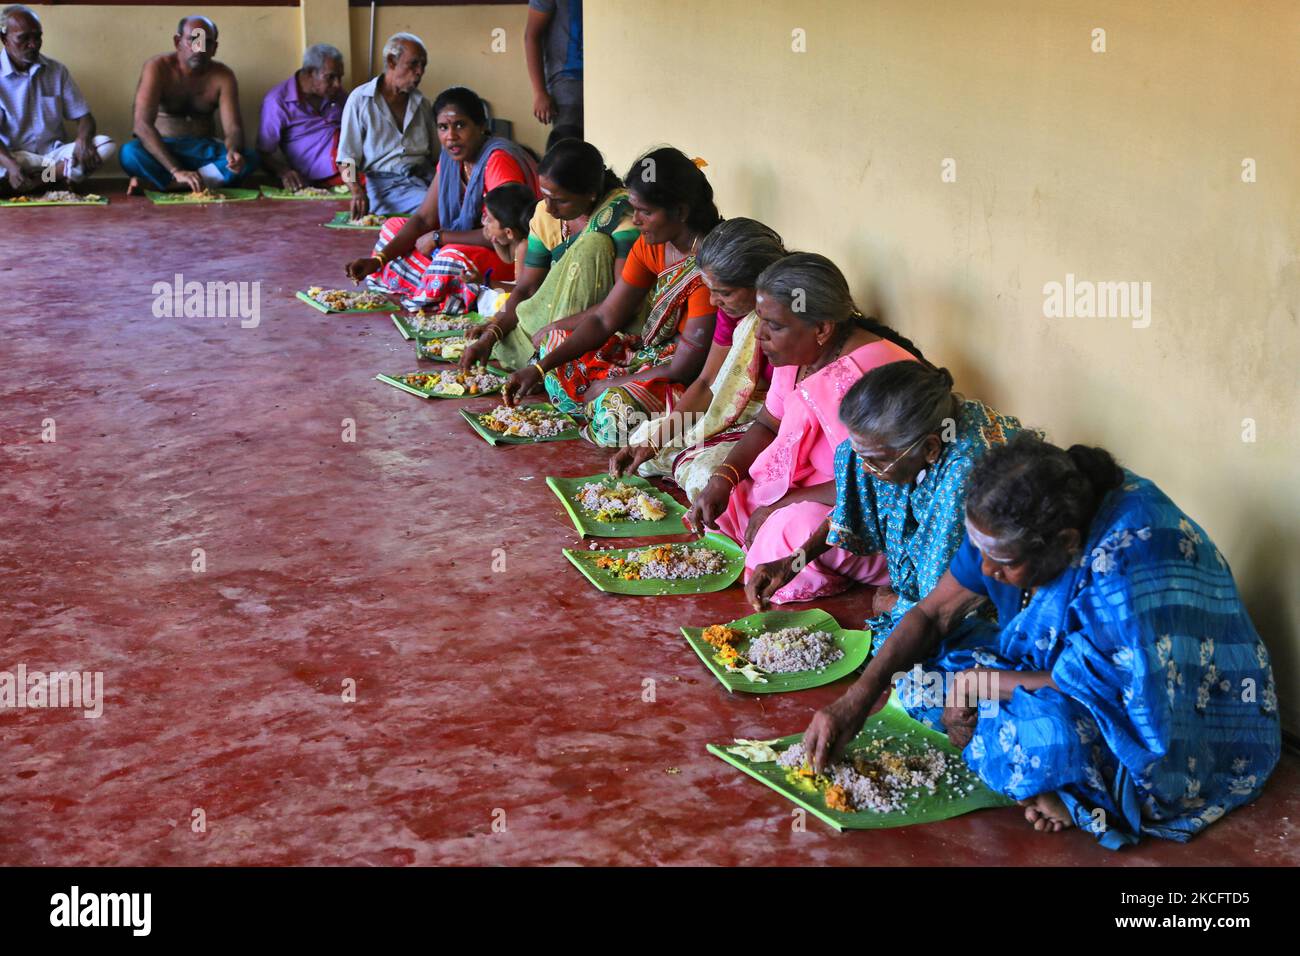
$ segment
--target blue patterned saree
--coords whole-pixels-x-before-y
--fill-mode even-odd
[[[952,634],[926,669],[953,673],[978,665],[1005,670],[1050,671],[1057,689],[1016,690],[1011,700],[983,706],[964,758],[991,788],[1019,800],[1055,790],[1078,825],[1112,850],[1137,841],[1142,833],[1183,842],[1231,810],[1255,799],[1280,757],[1280,729],[1275,686],[1268,653],[1243,607],[1227,562],[1206,534],[1151,482],[1126,472],[1126,482],[1102,501],[1081,559],[1034,593],[1023,610],[999,629],[971,618]],[[925,706],[913,677],[899,682],[900,698],[914,718],[940,727],[941,709]]]

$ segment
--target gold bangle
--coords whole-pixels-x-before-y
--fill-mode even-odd
[[[719,469],[724,468],[730,469],[735,477],[734,481],[732,483],[735,488],[742,480],[739,471],[732,465],[724,462],[719,465]]]
[[[489,326],[489,331],[494,334],[498,343],[502,342],[504,338],[504,334],[499,326],[495,324]]]
[[[729,482],[732,488],[737,487],[737,482],[732,479],[720,470],[721,466],[720,468],[712,473],[711,477],[722,477]]]
[[[382,249],[373,255],[372,258],[378,260],[381,268],[385,265],[385,261],[384,255]]]
[[[533,367],[537,369],[541,377],[544,379],[547,373],[539,361],[533,363]]]

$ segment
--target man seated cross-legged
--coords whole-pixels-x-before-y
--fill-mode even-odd
[[[174,37],[175,52],[154,56],[144,64],[134,103],[134,139],[121,146],[120,163],[133,180],[127,192],[137,192],[142,184],[161,190],[170,189],[200,191],[206,187],[235,186],[258,166],[256,153],[244,153],[242,125],[235,74],[224,64],[213,59],[217,46],[217,26],[205,16],[191,16],[182,20]],[[219,116],[224,139],[214,137],[214,116]]]
[[[38,16],[25,6],[13,5],[0,10],[0,36],[4,40],[0,55],[0,196],[19,195],[82,181],[116,150],[116,144],[109,136],[97,135],[95,120],[79,88],[64,65],[40,54],[44,33]],[[65,142],[65,120],[77,124],[73,141]]]

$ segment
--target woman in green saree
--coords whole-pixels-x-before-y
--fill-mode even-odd
[[[582,140],[569,139],[558,142],[544,157],[538,171],[542,197],[531,223],[526,256],[519,282],[491,323],[472,330],[468,335],[476,341],[462,354],[461,367],[488,360],[510,370],[526,366],[536,350],[535,340],[545,328],[568,328],[571,318],[601,301],[609,292],[639,234],[633,224],[627,191],[605,164],[598,149]]]

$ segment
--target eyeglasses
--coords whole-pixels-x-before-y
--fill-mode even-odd
[[[865,467],[877,477],[884,477],[923,440],[928,436],[922,435],[885,467],[881,468],[874,464],[871,459],[864,455],[851,443],[851,446]]]

